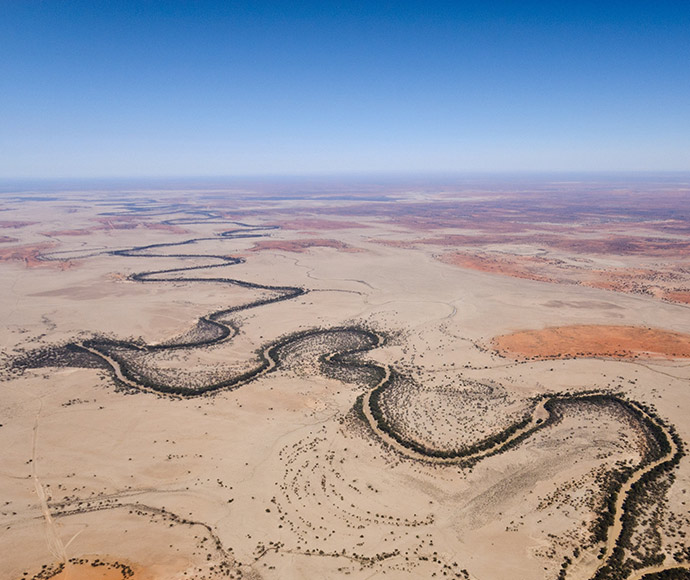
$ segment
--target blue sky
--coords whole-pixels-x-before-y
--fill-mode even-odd
[[[690,1],[574,1],[332,2],[137,1],[5,0],[0,3],[0,177],[201,176],[368,172],[690,170]]]

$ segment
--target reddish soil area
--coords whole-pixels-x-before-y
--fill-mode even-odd
[[[398,245],[402,247],[410,247],[416,244],[435,245],[446,247],[486,246],[490,244],[527,244],[549,248],[572,254],[589,255],[647,256],[676,258],[690,253],[690,242],[683,240],[625,236],[578,239],[569,237],[542,234],[528,235],[497,235],[494,228],[491,233],[467,235],[450,234],[402,242],[391,240],[373,240],[386,245]]]
[[[61,571],[55,574],[46,577],[50,580],[153,580],[154,576],[143,568],[129,563],[116,561],[110,562],[104,561],[100,559],[81,559],[68,562]],[[33,580],[39,578],[45,578],[45,576],[36,575],[32,577],[27,577]]]
[[[630,293],[639,293],[657,296],[662,296],[663,292],[659,291],[659,284],[665,283],[664,275],[669,273],[666,271],[658,271],[642,268],[613,268],[608,270],[601,270],[597,269],[586,271],[587,277],[583,279],[582,284],[589,287]]]
[[[559,238],[549,239],[544,236],[543,243],[553,248],[578,254],[589,255],[637,255],[674,258],[683,255],[687,255],[690,250],[690,241],[674,239],[664,239],[647,237],[617,236],[595,239],[577,239]]]
[[[666,293],[664,297],[669,300],[676,302],[684,303],[686,304],[690,304],[690,291],[671,291]]]
[[[682,263],[658,263],[657,269],[640,267],[600,269],[594,269],[586,262],[572,260],[568,262],[554,258],[508,254],[492,254],[467,252],[445,253],[437,258],[445,263],[464,268],[490,273],[543,282],[580,285],[605,290],[642,295],[682,303],[690,303],[690,291],[684,290],[690,282],[689,269]]]
[[[522,331],[496,337],[492,341],[492,345],[500,354],[520,359],[549,359],[590,357],[637,358],[690,358],[690,335],[660,329],[632,326],[581,325],[545,328],[540,330]]]
[[[466,253],[448,253],[439,258],[442,262],[464,268],[485,272],[539,281],[552,282],[558,282],[539,270],[548,265],[548,261],[540,258],[528,256],[511,256],[506,258]]]
[[[346,252],[360,252],[364,250],[352,247],[340,241],[331,239],[305,239],[303,240],[264,240],[256,243],[251,249],[251,251],[256,251],[273,250],[302,253],[313,247],[320,247],[331,248]]]
[[[39,244],[16,246],[0,249],[0,261],[24,261],[27,267],[50,267],[64,269],[72,266],[71,262],[63,261],[42,261],[37,258],[41,253],[53,248],[56,244],[46,243]]]

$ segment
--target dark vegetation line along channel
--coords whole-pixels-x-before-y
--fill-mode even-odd
[[[110,370],[116,380],[130,387],[175,397],[195,397],[223,389],[236,388],[280,367],[282,351],[299,341],[315,337],[327,338],[343,333],[350,338],[350,345],[320,357],[323,371],[349,370],[359,377],[366,376],[370,389],[356,400],[355,411],[385,443],[404,455],[420,460],[470,466],[487,457],[512,448],[539,430],[554,424],[573,403],[584,402],[600,405],[614,405],[635,419],[645,432],[650,450],[636,468],[631,467],[619,474],[611,486],[605,507],[595,527],[595,538],[601,548],[592,580],[616,580],[629,577],[633,571],[624,561],[624,552],[636,523],[635,504],[639,499],[642,486],[676,466],[684,454],[683,444],[677,434],[648,407],[609,393],[558,394],[541,397],[531,414],[500,432],[467,448],[455,451],[436,450],[406,438],[389,424],[379,402],[382,393],[394,384],[398,371],[373,362],[360,360],[359,355],[381,346],[386,339],[379,333],[360,326],[353,326],[306,330],[293,333],[264,346],[258,352],[259,363],[248,371],[197,387],[164,384],[134,372],[128,362],[114,352],[118,350],[147,352],[205,347],[229,340],[237,331],[237,326],[225,319],[233,314],[261,306],[294,299],[306,293],[306,289],[290,286],[273,286],[224,277],[187,277],[181,273],[221,268],[243,263],[245,259],[212,254],[160,253],[163,248],[188,246],[202,241],[259,237],[278,226],[254,226],[232,221],[240,228],[224,231],[217,237],[200,237],[177,242],[152,244],[83,255],[112,255],[120,257],[198,259],[214,260],[210,264],[142,272],[130,275],[131,280],[144,283],[159,282],[221,283],[275,293],[240,305],[214,311],[200,318],[191,338],[160,344],[151,344],[97,337],[67,344],[59,355],[54,348],[39,366],[93,366],[95,357]],[[213,212],[199,211],[200,218],[178,218],[162,222],[169,225],[200,223],[229,223]],[[566,578],[569,565],[578,563],[567,557],[558,579]],[[58,260],[68,252],[56,252],[42,255],[43,260]],[[647,567],[656,573],[680,565],[675,563],[665,568],[657,564]],[[27,361],[34,353],[29,353],[19,366],[28,366]],[[129,211],[142,211],[130,206]]]
[[[615,394],[596,392],[562,393],[541,397],[531,415],[516,422],[502,431],[463,449],[453,451],[433,449],[405,437],[392,427],[379,404],[379,399],[384,390],[390,387],[395,378],[394,370],[375,387],[358,398],[355,407],[357,412],[387,444],[406,456],[419,460],[442,464],[455,464],[470,468],[482,459],[504,452],[517,445],[539,430],[557,423],[571,406],[584,403],[600,406],[613,406],[624,412],[642,428],[650,447],[637,467],[628,467],[613,473],[604,507],[593,527],[594,540],[600,548],[592,580],[623,580],[634,572],[640,573],[648,568],[659,571],[666,569],[657,562],[636,571],[625,559],[625,550],[629,545],[637,520],[635,516],[645,485],[675,468],[685,454],[683,443],[675,430],[663,422],[650,407]],[[579,564],[576,559],[567,557],[564,561],[557,580],[568,578],[568,568],[573,564]],[[580,561],[586,560],[587,553],[583,552]],[[680,565],[676,562],[668,568]]]
[[[214,254],[162,253],[161,249],[189,246],[198,242],[263,237],[263,232],[277,229],[277,226],[253,226],[233,221],[241,228],[224,231],[217,237],[202,237],[173,242],[137,246],[132,248],[98,252],[79,256],[109,255],[127,257],[149,258],[206,259],[214,262],[200,265],[141,272],[130,275],[129,280],[145,283],[156,282],[219,283],[232,285],[248,289],[272,292],[272,296],[264,297],[242,304],[214,311],[198,319],[193,339],[157,344],[145,344],[134,341],[117,340],[98,337],[66,345],[66,350],[71,352],[82,351],[100,357],[110,367],[117,380],[127,386],[169,395],[184,396],[199,396],[210,392],[239,386],[276,367],[277,362],[276,353],[278,349],[305,336],[310,333],[297,333],[264,348],[260,354],[258,365],[244,373],[196,388],[164,384],[134,373],[129,364],[115,353],[119,350],[145,352],[181,350],[216,345],[233,337],[238,329],[234,323],[225,319],[234,314],[254,308],[296,298],[309,292],[301,287],[265,285],[227,277],[194,277],[182,275],[183,272],[196,272],[228,267],[244,263],[244,258]],[[183,218],[162,222],[169,225],[200,223],[229,223],[214,221],[217,216],[211,212],[200,212],[209,219]],[[65,252],[43,254],[40,259],[47,260],[64,259]]]
[[[258,364],[245,372],[197,387],[165,384],[135,372],[118,351],[140,352],[171,351],[211,346],[230,339],[237,333],[238,327],[226,317],[261,306],[294,299],[307,293],[305,288],[290,286],[273,286],[226,277],[189,277],[181,273],[229,267],[246,262],[244,258],[214,254],[162,253],[161,249],[189,246],[198,242],[265,237],[265,232],[279,229],[276,225],[259,226],[225,220],[217,213],[209,211],[188,212],[202,217],[178,218],[162,221],[164,225],[223,224],[232,223],[240,228],[225,231],[214,237],[198,237],[181,241],[145,245],[124,249],[89,252],[78,256],[82,258],[100,255],[160,259],[168,258],[187,259],[208,259],[214,262],[200,265],[134,273],[129,276],[130,280],[145,283],[175,282],[228,284],[248,289],[268,291],[275,294],[232,307],[217,310],[200,318],[193,332],[194,338],[155,344],[147,344],[132,340],[120,340],[101,337],[90,338],[65,345],[62,353],[49,352],[43,365],[49,364],[51,359],[76,366],[92,366],[80,354],[98,357],[109,369],[117,382],[131,388],[178,397],[196,397],[220,390],[236,388],[280,367],[280,353],[284,348],[307,338],[345,333],[356,339],[359,345],[341,350],[328,361],[331,365],[344,365],[348,357],[373,349],[382,344],[383,338],[367,328],[356,326],[309,330],[292,333],[262,347],[258,352]],[[384,369],[370,363],[353,361],[348,364],[349,369],[355,367],[381,373]],[[75,254],[69,251],[44,253],[39,257],[43,260],[63,260],[67,254]],[[141,212],[146,210],[132,205],[130,211]],[[169,215],[170,211],[146,215]],[[123,214],[116,212],[102,214],[116,216]]]

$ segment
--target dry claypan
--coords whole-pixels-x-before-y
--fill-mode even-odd
[[[687,577],[690,555],[688,427],[690,358],[688,191],[668,184],[478,184],[420,189],[393,186],[347,191],[329,199],[328,189],[278,187],[217,190],[12,192],[3,195],[0,240],[3,328],[0,499],[2,579],[139,580],[242,578],[329,578],[598,579]]]

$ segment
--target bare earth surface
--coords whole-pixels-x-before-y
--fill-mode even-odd
[[[690,437],[690,187],[683,179],[555,183],[548,181],[377,184],[289,183],[92,189],[13,189],[0,194],[0,348],[0,580],[175,580],[345,578],[452,578],[479,580],[603,580],[687,577],[690,560],[690,465],[685,454]]]
[[[664,358],[671,359],[690,358],[690,335],[657,329],[629,326],[599,325],[573,325],[562,327],[552,327],[539,330],[523,331],[497,337],[491,342],[502,354],[530,358],[593,357],[640,358]]]

